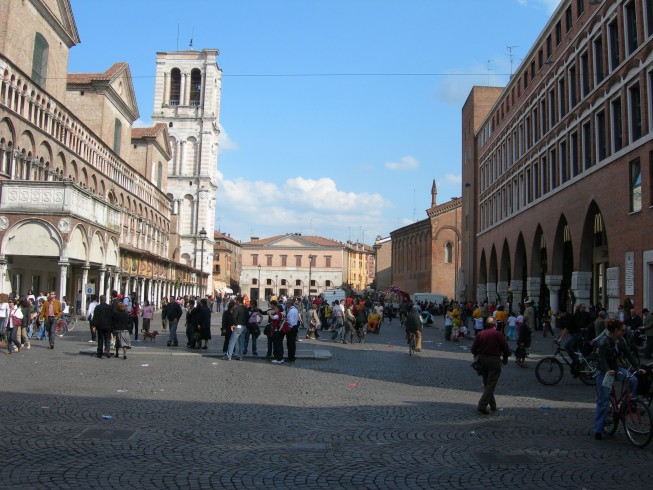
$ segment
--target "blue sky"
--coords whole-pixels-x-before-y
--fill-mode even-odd
[[[439,204],[461,194],[461,107],[472,85],[505,85],[510,69],[507,46],[512,46],[515,71],[558,4],[558,0],[194,0],[175,1],[165,0],[71,0],[82,43],[70,51],[69,72],[104,71],[117,60],[129,62],[143,126],[151,124],[156,51],[186,50],[192,36],[194,49],[218,48],[223,78],[220,121],[222,130],[221,148],[217,163],[220,174],[215,227],[241,240],[292,232],[315,234],[338,240],[359,240],[371,244],[377,235],[387,236],[392,230],[426,217],[432,181],[437,180]]]

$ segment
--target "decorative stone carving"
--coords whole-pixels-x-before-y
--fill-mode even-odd
[[[7,229],[9,225],[9,221],[7,217],[5,216],[0,216],[0,231],[3,231]]]
[[[70,231],[70,227],[71,223],[69,218],[63,218],[59,221],[58,225],[58,229],[63,233],[69,233]]]

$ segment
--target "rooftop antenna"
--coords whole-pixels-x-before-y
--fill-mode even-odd
[[[510,78],[512,78],[513,74],[513,64],[514,62],[513,49],[518,47],[520,46],[515,45],[513,46],[507,46],[507,49],[509,53],[510,67]]]
[[[218,223],[218,232],[220,232],[220,228],[221,218],[220,216],[217,217]]]
[[[177,37],[176,48],[177,52],[179,49],[179,42],[180,26],[178,22]]]
[[[193,42],[194,26],[193,26],[191,34],[191,36],[189,44],[189,48],[192,52],[193,48]]]
[[[487,61],[488,79],[488,86],[490,86],[490,81],[491,67],[490,65],[493,60],[489,60]]]

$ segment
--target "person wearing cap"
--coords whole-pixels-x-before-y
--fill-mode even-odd
[[[485,329],[476,336],[472,345],[471,350],[472,354],[477,357],[479,362],[484,385],[484,391],[477,405],[477,411],[484,415],[489,413],[487,409],[488,405],[492,411],[496,410],[497,406],[494,394],[496,386],[500,377],[502,364],[506,365],[511,352],[504,335],[496,329],[496,320],[492,317],[488,317],[485,325]]]
[[[530,327],[531,331],[535,332],[535,311],[532,305],[532,301],[527,299],[524,303],[525,308],[524,310],[523,319],[524,323]]]

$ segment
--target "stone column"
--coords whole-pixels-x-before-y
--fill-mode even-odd
[[[7,285],[5,281],[6,281],[7,273],[7,261],[5,256],[4,255],[0,255],[0,292],[5,292],[5,288]],[[11,287],[9,287],[6,292],[10,292]]]
[[[118,291],[120,290],[121,276],[121,270],[117,267],[114,271],[113,280],[114,280],[112,289]],[[109,295],[107,295],[107,299],[109,299]]]
[[[495,283],[489,283],[489,281],[486,285],[486,289],[487,299],[489,303],[496,303],[496,298],[497,284]]]
[[[541,288],[541,281],[539,277],[527,277],[526,289],[529,300],[536,300],[539,304],[539,300]]]
[[[186,81],[187,75],[184,73],[181,74],[180,87],[180,99],[179,104],[180,106],[187,105],[186,102]]]
[[[166,71],[164,74],[163,85],[163,96],[162,105],[165,106],[169,104],[169,90],[170,86],[169,79],[169,75]]]
[[[67,271],[69,264],[67,260],[62,260],[58,262],[59,268],[59,290],[58,295],[60,301],[66,295],[67,285]]]
[[[177,175],[183,175],[186,152],[185,148],[186,144],[186,142],[181,140],[180,145],[179,159],[178,166],[178,171]]]
[[[610,318],[616,318],[618,311],[618,306],[620,303],[620,268],[618,267],[606,268],[607,288],[608,306],[608,311]]]
[[[479,284],[481,283],[477,284],[476,299],[477,303],[482,304],[480,303],[484,302],[487,297],[487,292],[486,285],[484,284]]]
[[[99,274],[98,293],[98,299],[99,301],[99,296],[106,294],[105,291],[105,277],[106,271],[107,271],[105,267],[101,267],[99,270]]]
[[[88,263],[87,263],[82,266],[82,285],[83,291],[81,303],[81,313],[85,315],[86,311],[86,306],[87,302],[86,297],[86,293],[84,289],[88,281],[88,274],[90,267]]]
[[[523,280],[515,280],[514,278],[511,282],[512,296],[512,300],[510,306],[511,311],[516,311],[515,307],[520,303],[523,295]]]
[[[125,296],[129,296],[131,292],[131,287],[132,287],[131,283],[131,279],[132,279],[129,275],[126,279],[126,283],[125,288],[123,292],[123,297]]]
[[[556,329],[556,315],[559,311],[559,292],[562,281],[562,275],[546,275],[545,278],[545,282],[550,291],[549,302],[550,309],[554,311],[554,314],[551,319],[551,326]]]
[[[498,302],[504,305],[506,305],[508,298],[508,292],[509,282],[507,281],[499,281],[497,284],[497,298]]]
[[[139,304],[141,304],[142,305],[145,298],[144,299],[145,285],[145,279],[141,279],[140,281],[139,288],[137,292],[139,300]]]
[[[591,293],[592,281],[592,273],[583,271],[573,271],[571,279],[571,288],[575,297],[575,302],[574,307],[582,303],[588,306]]]

